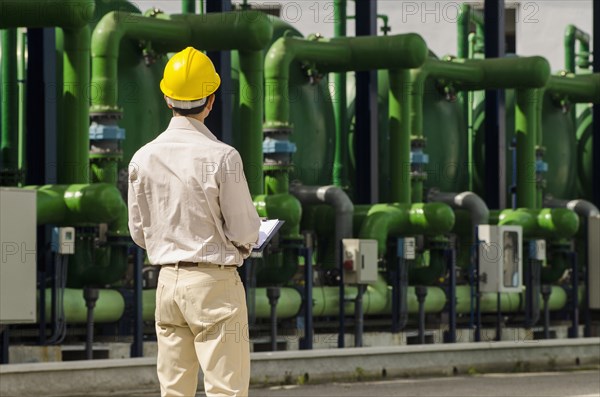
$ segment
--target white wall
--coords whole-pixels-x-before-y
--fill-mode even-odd
[[[592,28],[592,0],[546,0],[530,1],[526,0],[518,2],[506,0],[506,4],[517,6],[517,54],[522,55],[540,55],[546,57],[550,63],[553,71],[564,68],[563,36],[566,25],[573,24],[591,34]],[[462,2],[445,0],[433,1],[378,0],[378,13],[388,15],[390,19],[391,34],[414,32],[421,34],[430,48],[439,56],[447,54],[456,54],[456,20],[458,8]],[[264,5],[282,3],[282,18],[306,35],[313,33],[320,33],[327,38],[333,36],[333,0],[293,0],[271,1],[249,1]],[[181,0],[133,0],[143,11],[154,6],[160,8],[169,13],[176,13],[181,11]],[[348,1],[348,15],[354,15],[354,1]],[[348,35],[354,35],[354,21],[348,21]]]

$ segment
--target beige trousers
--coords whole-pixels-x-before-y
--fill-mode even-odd
[[[248,396],[250,370],[250,362],[247,307],[243,285],[235,268],[210,265],[197,267],[165,267],[161,269],[156,294],[156,309],[155,313],[158,348],[157,370],[162,396],[179,396],[192,397],[196,395],[199,367],[203,371],[206,396]]]

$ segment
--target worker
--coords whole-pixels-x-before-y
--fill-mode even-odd
[[[146,250],[150,264],[161,266],[156,293],[155,321],[158,347],[157,370],[162,396],[196,396],[199,367],[203,370],[206,396],[247,396],[250,372],[248,321],[245,293],[237,269],[249,255],[258,238],[260,220],[252,202],[239,153],[232,147],[218,140],[203,123],[215,104],[215,93],[221,81],[210,59],[199,50],[189,47],[171,57],[166,65],[160,87],[173,116],[167,129],[135,153],[130,163],[128,200],[130,233],[135,243]]]

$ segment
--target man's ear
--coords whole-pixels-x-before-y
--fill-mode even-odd
[[[167,105],[169,109],[171,109],[174,107],[167,102],[167,97],[168,96],[164,95],[163,96]]]
[[[214,93],[209,96],[208,101],[206,107],[209,111],[211,111],[215,101],[215,95]]]

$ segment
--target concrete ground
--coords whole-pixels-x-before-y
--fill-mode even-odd
[[[398,397],[406,396],[483,397],[525,397],[600,397],[600,369],[569,372],[519,373],[507,374],[474,374],[470,376],[401,379],[364,382],[345,382],[315,385],[300,385],[278,386],[266,388],[253,388],[250,392],[250,397],[360,397],[366,396],[379,397],[393,396]],[[80,397],[145,397],[156,396],[157,392],[140,392],[123,394],[116,393],[108,394],[97,394],[91,393]],[[197,397],[206,396],[202,391]]]

